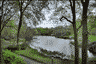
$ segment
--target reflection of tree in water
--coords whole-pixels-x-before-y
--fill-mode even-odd
[[[51,40],[47,40],[46,44],[44,45],[51,45],[52,46],[53,45],[53,41]]]

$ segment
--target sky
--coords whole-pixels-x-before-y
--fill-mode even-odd
[[[46,20],[42,21],[44,23],[40,23],[42,24],[36,26],[36,27],[40,27],[47,28],[45,27],[49,28],[59,26],[65,26],[66,24],[69,25],[71,24],[66,20],[65,19],[63,23],[59,21],[59,24],[56,24],[51,21],[48,21],[50,16],[53,14],[54,10],[54,9],[49,11],[48,13],[46,9],[42,10],[45,11],[42,13],[44,13]],[[81,18],[79,14],[76,14],[76,21],[79,17],[79,20]],[[96,11],[95,13],[96,9],[95,7],[92,11],[93,13],[94,11],[93,15],[96,15]],[[72,14],[71,10],[66,10],[70,13],[71,12]],[[72,18],[67,18],[70,19],[72,22]],[[51,7],[52,7],[52,5],[48,6]],[[70,2],[65,3],[68,4]],[[59,3],[59,5],[58,8],[60,5]],[[94,1],[93,0],[93,2],[94,2]],[[89,2],[89,4],[90,4],[90,3]],[[53,7],[54,7],[54,6],[53,5]],[[81,7],[82,9],[82,6]]]
[[[58,20],[58,24],[54,23],[52,20],[50,22],[49,19],[50,19],[50,17],[53,13],[55,11],[55,9],[49,10],[49,11],[47,9],[42,10],[45,16],[46,20],[44,20],[43,23],[35,27],[43,27],[43,28],[46,28],[47,27],[47,28],[56,27],[56,26],[60,26],[60,25],[64,26],[66,24],[68,25],[70,23],[66,21],[62,23]],[[52,8],[54,8],[54,5],[53,6],[51,4],[49,5],[50,9]],[[58,7],[62,5],[59,3],[57,7]],[[57,18],[58,18],[58,15]],[[47,12],[48,11],[48,12]]]
[[[38,27],[47,28],[45,27],[49,28],[53,27],[53,28],[57,26],[63,26],[70,25],[70,21],[69,23],[65,18],[63,21],[64,22],[60,22],[58,19],[62,16],[62,13],[57,15],[55,20],[57,20],[58,22],[58,24],[57,24],[53,22],[54,20],[50,20],[49,21],[50,17],[54,17],[52,16],[55,10],[55,6],[54,5],[56,4],[50,4],[48,5],[51,10],[49,10],[45,8],[42,10],[42,12],[44,15],[46,19],[45,20],[41,20],[42,22],[38,24],[40,25],[35,26]],[[72,17],[73,19],[72,14],[72,13],[71,9],[66,8],[64,8],[68,11],[65,13],[67,18],[72,21]],[[78,8],[77,5],[79,5],[75,3],[76,7],[75,5],[76,9],[75,10],[79,12],[77,13],[76,14],[76,21],[78,18],[81,19],[81,15],[78,13],[82,13],[82,10],[78,9],[76,8]],[[33,26],[31,19],[26,19],[27,26],[32,27],[30,28],[35,28],[34,24]],[[93,15],[96,15],[96,11],[95,13],[96,9],[96,8],[90,8],[92,13],[93,12],[94,12]],[[66,5],[70,4],[69,0],[68,2],[67,0],[66,4],[63,4],[63,7]],[[57,8],[61,6],[62,5],[59,1],[57,7]],[[96,2],[94,1],[90,1],[89,4],[90,6],[90,4]],[[81,9],[83,8],[81,3],[80,2],[81,6],[80,4]],[[31,20],[31,24],[29,23]],[[68,17],[69,14],[70,17]],[[31,10],[30,12],[32,12]],[[19,14],[20,14],[20,13],[19,12]],[[63,13],[63,15],[64,15],[64,14]]]

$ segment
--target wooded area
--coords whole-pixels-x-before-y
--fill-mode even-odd
[[[65,37],[69,37],[71,34],[73,38],[74,36],[75,53],[75,63],[73,64],[79,64],[79,58],[78,54],[79,56],[79,51],[78,47],[79,45],[79,41],[78,37],[82,37],[82,64],[87,64],[87,49],[88,41],[89,39],[91,43],[92,42],[95,40],[90,40],[90,37],[88,36],[94,36],[95,38],[96,34],[96,16],[94,16],[91,12],[91,11],[88,7],[92,7],[94,8],[96,4],[96,0],[94,1],[94,5],[91,5],[89,6],[89,1],[91,0],[85,0],[85,2],[82,0],[78,1],[80,0],[69,0],[70,5],[67,6],[67,4],[65,7],[70,8],[72,13],[72,17],[73,17],[72,21],[67,18],[71,18],[67,16],[69,15],[65,15],[67,9],[63,8],[62,9],[63,4],[61,7],[56,7],[58,5],[56,0],[54,1],[53,1],[55,5],[55,12],[58,12],[58,13],[54,13],[52,17],[51,16],[49,21],[52,20],[54,20],[54,24],[55,23],[59,24],[57,23],[59,22],[56,18],[55,21],[54,18],[53,17],[58,16],[56,15],[60,14],[59,12],[61,12],[62,13],[58,19],[62,22],[65,22],[61,19],[65,19],[72,24],[68,25],[70,26],[64,26],[66,27],[60,26],[58,26],[54,28],[31,28],[27,26],[27,23],[31,24],[35,25],[33,26],[39,25],[39,21],[41,23],[43,19],[44,20],[45,20],[45,16],[44,15],[41,11],[45,8],[47,8],[47,10],[51,10],[50,9],[48,5],[50,2],[49,0],[45,1],[41,0],[43,1],[30,1],[32,0],[28,1],[22,0],[14,1],[10,1],[2,0],[1,2],[0,0],[1,7],[0,5],[1,10],[0,19],[0,39],[1,53],[0,51],[1,57],[1,61],[3,61],[3,48],[2,44],[4,44],[3,41],[6,40],[11,40],[9,41],[13,40],[16,45],[17,45],[19,49],[17,50],[21,50],[22,46],[21,48],[22,45],[19,45],[20,38],[24,39],[24,43],[26,43],[26,41],[32,40],[32,37],[36,35],[42,35],[51,36],[51,34],[54,34],[56,37],[59,33],[60,37]],[[80,13],[80,14],[82,17],[82,19],[77,19],[76,21],[76,13],[79,13],[79,12],[76,11],[77,7],[76,4],[78,4],[78,6],[82,5],[83,9],[82,7],[82,14]],[[66,2],[63,0],[59,0],[64,4]],[[26,22],[26,19],[30,19],[28,20],[32,22]],[[79,10],[81,10],[80,7],[79,8]],[[18,24],[16,24],[17,22],[18,20]],[[71,16],[70,14],[69,16]],[[40,20],[41,18],[42,20]],[[62,36],[63,34],[64,36]],[[32,12],[29,12],[30,11]],[[90,14],[87,14],[88,13]]]

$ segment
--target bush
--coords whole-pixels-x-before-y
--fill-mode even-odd
[[[13,52],[16,50],[19,50],[19,45],[21,49],[21,50],[25,50],[26,49],[28,45],[24,43],[23,44],[17,45],[10,45],[6,48],[3,49],[7,49]]]
[[[25,60],[15,54],[8,50],[6,50],[4,51],[3,49],[3,56],[5,64],[25,64],[27,63],[23,61]]]

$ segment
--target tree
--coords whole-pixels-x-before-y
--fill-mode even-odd
[[[2,21],[1,18],[2,20],[3,10],[3,6],[4,0],[2,2],[1,8],[0,6],[2,14],[0,16],[0,52],[1,50],[0,55],[1,60],[0,63],[4,63],[3,58],[3,56],[1,44],[1,25]]]
[[[83,11],[81,24],[83,26],[82,31],[83,29],[82,34],[83,37],[81,38],[83,38],[82,43],[82,64],[87,64],[87,46],[88,40],[88,36],[87,23],[87,13],[89,2],[89,0],[86,0],[84,3],[83,0],[81,0],[81,2],[83,6]],[[86,5],[85,6],[85,4],[86,4]]]
[[[24,12],[26,8],[30,3],[30,0],[29,2],[23,10],[22,11],[22,7],[23,3],[22,0],[21,0],[21,4],[18,0],[17,2],[20,8],[20,19],[18,28],[17,39],[17,45],[20,45],[18,44],[19,38],[19,34],[22,23],[23,12]],[[20,46],[19,49],[20,51]]]
[[[83,38],[82,38],[84,43],[83,44],[85,45],[85,43],[87,42],[87,35],[86,35],[86,41],[84,41],[85,40],[84,37],[85,36],[84,33],[86,33],[87,32],[88,33],[87,31],[87,27],[86,27],[86,29],[85,29],[85,26],[88,26],[86,25],[87,20],[84,20],[84,18],[87,19],[87,16],[85,18],[84,15],[86,15],[87,14],[87,10],[89,11],[89,9],[87,9],[88,8],[89,0],[88,1],[86,1],[86,3],[87,5],[84,5],[85,3],[83,2],[83,0],[81,0],[81,2],[83,7],[83,14],[82,14],[82,17],[83,17],[81,22],[82,22],[81,25],[78,27],[77,32],[79,29],[83,25],[83,29],[82,30],[83,30],[82,33],[83,34]],[[65,10],[65,8],[62,8],[62,6],[58,8],[58,10],[56,10],[56,12],[61,11],[61,13],[64,13],[62,11]],[[64,15],[60,19],[65,18],[66,20],[73,24],[73,28],[74,28],[75,24],[74,24],[74,21],[72,22],[66,18]],[[86,63],[86,61],[85,61],[86,59],[84,60],[84,53],[82,55],[83,55],[83,59],[82,59],[82,62],[85,62]],[[75,63],[76,63],[76,60],[77,60],[78,63],[78,60],[76,59],[76,57],[78,57],[78,54],[74,56],[77,56],[75,57]],[[85,48],[82,49],[83,51],[84,52],[84,50],[88,51],[85,49],[87,47],[85,46]],[[76,36],[75,36],[75,45],[76,45]],[[71,4],[71,11],[73,7],[72,7],[72,4],[70,3]],[[82,23],[85,23],[85,26],[84,26],[84,24],[82,24]],[[77,49],[76,47],[78,46],[75,46],[75,49]],[[55,13],[56,16],[58,13]],[[85,52],[85,56],[87,52]],[[86,12],[84,12],[85,9]],[[86,31],[84,31],[84,28]],[[69,0],[71,2],[71,0]],[[77,2],[79,4],[79,2]],[[73,17],[74,20],[74,17]],[[73,34],[76,35],[76,34]],[[84,8],[86,8],[84,9]],[[86,13],[84,14],[84,13]],[[76,51],[75,52],[76,53]],[[78,53],[78,51],[77,52]],[[74,4],[73,5],[74,5]],[[67,6],[68,7],[68,6]],[[72,12],[73,13],[73,12]],[[75,12],[74,12],[75,13]],[[90,14],[90,13],[89,13]],[[75,29],[76,30],[76,29]],[[76,32],[75,32],[76,33]]]
[[[63,15],[60,19],[61,22],[63,17],[64,18],[68,21],[73,24],[74,34],[75,46],[75,64],[78,64],[79,63],[78,59],[79,61],[79,54],[78,56],[79,52],[78,46],[77,35],[76,25],[75,16],[75,0],[73,2],[73,7],[71,1],[72,0],[69,0],[71,9],[73,16],[73,22],[69,20]],[[60,10],[59,8],[58,12]],[[62,9],[62,8],[61,7],[61,9]],[[57,12],[57,11],[56,10],[56,12]]]
[[[87,62],[87,47],[86,49],[87,46],[88,38],[87,25],[87,11],[89,3],[89,0],[88,0],[84,2],[82,1],[84,0],[81,0],[81,2],[83,6],[83,11],[81,24],[83,27],[82,31],[83,29],[82,33],[83,37],[82,50],[82,64],[86,64]],[[76,39],[77,41],[76,36],[76,31],[74,31],[75,33],[74,32],[75,37],[74,41],[75,39],[75,54],[76,54],[77,51],[77,55],[75,55],[75,59],[75,64],[77,63],[77,64],[78,64],[78,61],[78,60],[77,59],[79,58],[76,59],[76,57],[78,57],[78,50],[77,47],[76,42],[77,44]],[[72,6],[71,4],[71,8],[72,10]],[[73,17],[73,21],[74,23],[74,19]],[[74,25],[73,23],[73,27],[74,29]],[[76,30],[76,25],[75,28]],[[77,60],[77,61],[76,63],[76,60]],[[71,0],[70,1],[71,3]],[[73,5],[74,5],[74,4],[73,3]],[[86,5],[85,6],[85,4],[86,4]],[[75,12],[74,11],[74,13],[75,13]]]
[[[3,15],[2,15],[2,19],[1,19],[1,31],[0,32],[2,32],[3,29],[6,25],[8,23],[8,21],[10,21],[10,20],[15,14],[18,11],[14,8],[14,11],[12,12],[11,9],[9,9],[4,7],[2,7],[5,8],[5,10],[4,9],[2,13]],[[5,6],[7,4],[7,5],[10,4],[10,2],[3,4],[3,6]],[[3,13],[3,12],[6,12],[6,10],[8,10],[8,12],[7,13]],[[15,11],[15,13],[13,13]],[[10,5],[11,6],[11,5]],[[13,13],[13,14],[12,13]],[[9,18],[8,18],[9,17]],[[7,18],[7,19],[6,19]]]
[[[21,4],[21,6],[20,5],[18,6],[16,5],[16,3],[18,4],[18,2],[15,1],[12,1],[12,2],[6,2],[4,3],[4,0],[2,1],[2,4],[1,7],[0,7],[2,10],[1,11],[2,12],[2,15],[0,15],[0,26],[1,28],[0,28],[0,34],[1,34],[2,31],[4,27],[7,25],[8,21],[10,21],[11,18],[14,16],[18,9],[19,9],[20,6],[21,16],[20,19],[21,20],[19,24],[19,27],[18,27],[18,34],[22,23],[22,12],[24,12],[25,9],[26,9],[27,6],[28,6],[28,2],[27,4],[26,7],[24,7],[23,11],[21,11],[22,10],[22,5],[24,3],[24,1],[23,2],[21,1],[21,3],[19,3],[19,4]],[[8,6],[10,5],[10,6],[13,6],[14,9],[15,11],[15,13],[13,14],[13,12],[11,11],[11,9],[5,7],[6,8],[5,10],[3,9],[4,7],[3,7],[3,4],[5,6],[6,4],[10,4]],[[7,13],[4,13],[5,11],[7,12]],[[11,15],[8,15],[8,13]],[[31,2],[29,1],[29,3]],[[13,3],[15,4],[13,5]],[[6,11],[7,9],[8,11]],[[36,23],[33,23],[36,24]],[[1,37],[0,40],[1,40]],[[8,17],[10,17],[8,18]],[[17,38],[17,39],[19,39]],[[1,3],[1,2],[0,2]],[[16,6],[17,6],[17,7]],[[11,7],[12,8],[12,7]],[[3,12],[4,11],[4,12]],[[10,13],[11,13],[11,14]],[[7,18],[7,19],[6,19]],[[0,35],[1,36],[1,35]],[[19,36],[18,36],[19,37]]]
[[[22,10],[23,7],[22,6],[23,5],[24,1],[22,2],[22,0],[21,0],[21,3],[19,2],[19,0],[17,2],[19,4],[19,7],[20,7],[20,21],[19,21],[19,26],[18,26],[18,34],[17,34],[17,45],[18,45],[19,32],[20,32],[20,29],[22,24],[23,11],[25,16],[26,16],[27,18],[30,18],[30,14],[26,12],[25,10],[27,7],[30,4],[31,1],[28,2],[27,4],[26,7],[24,7],[24,9]],[[40,15],[39,16],[36,16],[37,14],[36,14],[37,12],[40,12],[35,9],[35,12],[33,11],[34,12],[33,15],[35,17],[35,19],[34,18],[31,19],[33,20],[33,23],[35,25],[38,24],[38,19],[40,20],[40,18],[39,17],[42,17]],[[41,5],[37,1],[37,4]],[[41,13],[37,13],[43,15]],[[46,3],[46,2],[43,2]],[[36,18],[36,17],[38,17]],[[33,2],[33,1],[32,2]],[[36,5],[36,4],[35,4]],[[39,6],[38,7],[39,7]],[[41,8],[41,7],[40,7]],[[25,12],[24,11],[25,11]],[[36,13],[35,13],[36,12]],[[34,13],[35,13],[35,14]],[[44,17],[44,16],[43,16]],[[38,18],[38,19],[37,18]]]

